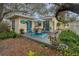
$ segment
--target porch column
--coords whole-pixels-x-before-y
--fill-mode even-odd
[[[51,19],[49,22],[50,30],[49,28],[50,32],[53,32],[53,21]]]
[[[41,21],[41,26],[43,29],[43,21]]]
[[[34,32],[34,29],[35,23],[36,22],[32,21],[32,32]]]
[[[27,20],[26,24],[27,22],[27,31],[28,33],[32,31],[32,22],[29,20]]]

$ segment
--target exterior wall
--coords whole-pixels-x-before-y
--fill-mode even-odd
[[[19,29],[24,29],[25,32],[27,32],[27,24],[23,24],[21,23],[20,21],[21,21],[22,19],[21,17],[20,20],[19,22],[20,22],[20,24],[19,27],[20,25]]]
[[[21,19],[18,18],[16,19],[15,20],[15,32],[18,33],[19,33],[19,20]]]
[[[53,31],[57,30],[57,24],[58,22],[54,16],[52,19],[52,24],[51,22],[52,29]]]
[[[52,20],[50,22],[51,32],[56,31],[58,28],[57,23],[59,23],[59,21],[57,21],[55,17],[52,17]],[[64,30],[65,28],[64,23],[60,22],[60,24],[59,29]]]
[[[60,22],[60,24],[59,28],[62,30],[66,29],[65,28],[64,23]]]
[[[27,32],[27,24],[23,24],[19,22],[24,19],[24,20],[28,20],[27,19],[20,17],[17,18],[12,20],[15,20],[15,31],[16,33],[20,33],[20,29],[24,29],[24,32]],[[32,22],[32,31],[34,31],[35,23],[37,22],[33,21]],[[42,26],[41,24],[41,28],[43,28],[43,22],[41,22]],[[30,20],[30,19],[29,18],[29,20]]]
[[[24,29],[24,32],[26,32],[26,27],[27,29],[26,24],[21,24],[20,22],[22,18],[19,17],[13,20],[15,20],[15,31],[16,33],[20,33],[20,29]]]

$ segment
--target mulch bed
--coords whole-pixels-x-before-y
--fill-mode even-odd
[[[3,56],[27,56],[29,51],[32,50],[30,51],[35,51],[40,52],[38,51],[45,52],[46,52],[48,56],[56,56],[61,54],[57,51],[55,50],[57,49],[52,49],[47,47],[43,47],[40,45],[41,44],[36,42],[23,37],[19,37],[21,38],[14,38],[16,39],[12,38],[3,40],[0,40],[0,55]]]

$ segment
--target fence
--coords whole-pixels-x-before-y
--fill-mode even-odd
[[[75,32],[79,35],[79,22],[71,22],[73,23],[69,23],[69,29],[74,31]]]

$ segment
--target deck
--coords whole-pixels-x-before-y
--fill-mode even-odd
[[[34,37],[32,36],[28,33],[22,35],[24,36],[34,40],[39,41],[44,43],[51,44],[49,38],[48,40],[48,36],[44,37]]]

